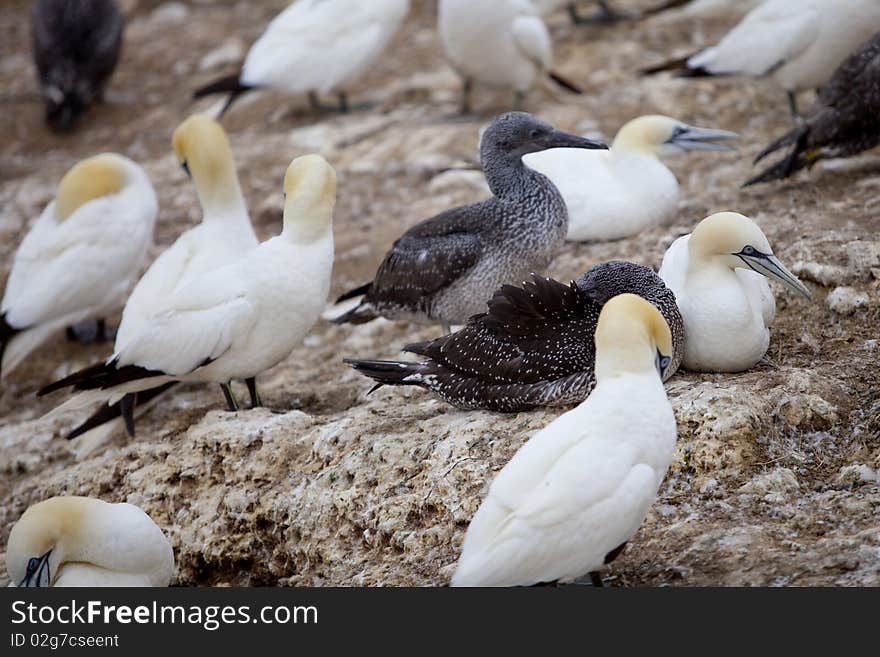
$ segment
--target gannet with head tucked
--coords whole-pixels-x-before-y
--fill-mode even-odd
[[[154,190],[144,170],[131,160],[116,154],[106,153],[83,160],[70,169],[61,180],[54,199],[44,210],[16,251],[0,308],[0,371],[5,378],[31,353],[58,331],[86,320],[99,320],[99,338],[103,337],[103,322],[106,315],[119,309],[141,269],[152,240],[158,205]]]
[[[265,242],[232,263],[199,276],[178,287],[161,305],[155,305],[153,313],[107,362],[83,370],[43,389],[42,394],[68,386],[82,392],[60,408],[77,408],[99,401],[113,403],[128,393],[150,390],[173,381],[220,383],[226,391],[232,379],[250,379],[283,361],[317,321],[326,303],[333,260],[332,215],[336,197],[336,175],[334,169],[318,154],[296,158],[288,167],[283,184],[286,197],[282,234]]]
[[[463,324],[470,316],[482,311],[488,298],[500,285],[523,280],[531,271],[540,271],[549,264],[563,245],[568,219],[564,202],[555,186],[544,176],[526,167],[521,159],[525,154],[558,147],[595,149],[608,147],[597,142],[562,132],[528,113],[512,112],[497,116],[481,138],[481,160],[488,185],[494,196],[484,201],[446,211],[413,227],[397,240],[381,264],[372,282],[343,296],[345,298],[365,293],[360,305],[333,321],[361,323],[383,316],[388,318],[441,322],[447,324]]]
[[[689,57],[649,69],[648,73],[666,70],[680,70],[686,76],[739,74],[757,76],[771,75],[788,92],[792,111],[796,113],[796,95],[798,91],[818,88],[825,84],[844,59],[858,46],[880,29],[880,3],[875,0],[767,0],[750,12],[718,44]]]
[[[614,558],[637,531],[652,505],[674,453],[677,430],[674,415],[661,380],[674,352],[670,330],[659,311],[639,296],[624,294],[609,300],[602,309],[596,330],[596,388],[582,404],[561,416],[527,441],[495,478],[486,497],[468,527],[457,568],[451,582],[452,586],[513,586],[572,580],[597,571]]]
[[[464,80],[462,111],[467,114],[470,110],[470,93],[474,82],[515,91],[514,108],[519,108],[524,94],[537,82],[549,77],[562,86],[576,93],[581,93],[578,88],[552,71],[552,46],[548,29],[530,0],[440,0],[438,7],[438,29],[441,41],[448,60]]]
[[[820,159],[850,156],[880,145],[880,32],[849,56],[837,70],[827,85],[820,90],[817,100],[803,123],[764,149],[756,158],[755,164],[777,150],[791,146],[791,150],[784,158],[747,182],[746,186],[785,178],[802,169],[811,167]]]
[[[547,176],[558,188],[568,208],[569,224],[567,239],[581,241],[617,239],[634,235],[651,226],[670,222],[678,212],[679,188],[675,175],[659,160],[664,155],[690,151],[724,151],[733,149],[715,142],[738,137],[734,132],[693,127],[668,117],[652,115],[636,118],[621,127],[609,151],[596,152],[568,149],[555,149],[527,155],[524,159],[525,164]]]
[[[587,397],[595,384],[595,354],[594,335],[601,308],[610,299],[624,293],[638,294],[658,308],[672,331],[673,349],[665,377],[671,376],[677,369],[684,352],[684,328],[674,295],[651,269],[630,262],[614,261],[594,266],[568,286],[554,280],[533,275],[533,282],[519,287],[505,285],[489,300],[487,312],[472,317],[462,330],[429,342],[409,345],[404,350],[424,357],[420,362],[347,360],[356,370],[384,385],[411,385],[426,388],[457,408],[515,412],[537,407],[577,404]]]
[[[313,107],[320,110],[317,94],[339,93],[341,111],[348,110],[346,90],[375,64],[399,29],[409,11],[409,0],[297,0],[275,18],[250,49],[240,72],[216,81],[196,91],[196,97],[217,93],[230,93],[224,112],[240,94],[253,89],[275,89],[293,94],[308,94]]]
[[[175,573],[173,550],[162,531],[147,514],[137,507],[126,503],[111,504],[98,499],[83,497],[54,497],[29,507],[11,530],[6,549],[6,564],[12,585],[20,587],[126,587],[167,587]]]
[[[115,2],[111,0],[39,0],[34,7],[32,17],[32,36],[33,52],[42,92],[46,102],[46,120],[52,129],[58,131],[70,130],[90,104],[102,96],[104,88],[115,68],[120,54],[124,21]]]
[[[766,353],[769,342],[769,326],[775,316],[775,299],[765,276],[774,279],[790,289],[810,299],[808,289],[774,256],[768,240],[756,223],[749,218],[735,212],[723,212],[712,215],[700,222],[691,234],[680,237],[670,247],[664,256],[659,275],[675,295],[685,325],[685,354],[681,365],[687,369],[697,371],[732,372],[744,371],[755,365]]]
[[[258,244],[241,190],[228,137],[219,123],[204,114],[195,114],[183,121],[175,130],[172,137],[172,146],[177,161],[193,180],[203,212],[201,223],[181,234],[175,242],[156,259],[135,287],[125,305],[114,348],[117,353],[123,350],[131,339],[140,332],[149,319],[162,310],[171,295],[184,284],[207,272],[235,261]],[[171,384],[167,383],[152,390],[130,395],[110,406],[104,405],[91,417],[69,434],[69,439],[100,428],[106,434],[113,433],[124,420],[129,435],[134,433],[134,412],[136,407],[154,399]]]

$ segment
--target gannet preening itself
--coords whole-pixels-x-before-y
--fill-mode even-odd
[[[682,364],[686,369],[697,371],[736,372],[747,370],[760,361],[766,353],[769,342],[769,326],[775,316],[775,299],[765,276],[810,299],[811,295],[805,286],[774,256],[768,240],[756,223],[749,218],[733,212],[723,212],[712,215],[700,222],[692,233],[681,237],[672,244],[664,256],[659,275],[675,295],[685,325],[685,352]]]
[[[547,15],[552,13],[561,8],[565,7],[567,10],[572,22],[577,25],[601,22],[614,22],[629,19],[629,15],[614,10],[611,6],[609,0],[595,0],[595,3],[599,5],[599,13],[588,16],[584,16],[579,13],[577,0],[532,0],[533,5],[537,8],[541,15]]]
[[[573,580],[590,573],[597,582],[596,571],[615,557],[638,530],[652,505],[674,453],[677,432],[674,415],[661,381],[673,353],[671,332],[658,309],[640,297],[626,293],[609,300],[602,309],[596,330],[596,385],[591,395],[575,409],[568,411],[528,440],[496,477],[466,533],[458,566],[450,584],[454,586],[515,586]]]
[[[158,206],[155,192],[144,170],[131,160],[116,154],[106,153],[81,161],[68,171],[59,184],[55,199],[46,207],[16,251],[0,308],[0,373],[6,377],[31,353],[56,333],[86,320],[99,320],[98,338],[103,339],[103,319],[120,308],[140,272],[152,241]]]
[[[562,246],[567,229],[568,217],[564,202],[555,186],[544,176],[525,166],[522,155],[551,148],[599,149],[608,147],[598,142],[562,132],[528,113],[512,112],[498,116],[484,133],[480,145],[483,170],[493,197],[477,203],[448,210],[413,227],[397,240],[382,262],[372,282],[343,296],[340,300],[364,294],[360,305],[333,321],[362,323],[378,317],[439,322],[446,324],[463,324],[470,316],[482,311],[493,292],[503,284],[521,281],[531,272],[544,270]]]
[[[6,551],[6,564],[12,585],[20,587],[167,587],[175,573],[174,555],[171,546],[161,530],[146,513],[137,507],[126,503],[113,504],[92,498],[71,496],[51,498],[29,507],[10,531]]]
[[[318,94],[335,93],[339,95],[340,110],[348,111],[346,90],[375,64],[401,26],[409,10],[409,0],[297,0],[275,18],[250,49],[240,72],[220,79],[196,91],[195,98],[217,93],[230,93],[221,115],[241,93],[254,89],[274,89],[294,94],[307,94],[314,109],[323,109],[318,100]]]
[[[665,70],[678,70],[684,77],[735,74],[758,76],[771,75],[788,92],[792,113],[797,114],[796,93],[802,90],[819,88],[827,82],[840,63],[858,46],[880,29],[880,3],[875,0],[767,0],[750,12],[716,45],[691,56],[652,68],[645,72],[653,73]]]
[[[127,393],[151,390],[170,382],[183,381],[222,384],[228,392],[230,380],[250,379],[281,362],[299,344],[318,319],[326,303],[333,260],[332,216],[336,195],[336,175],[334,169],[318,154],[296,158],[287,169],[284,181],[285,202],[283,233],[265,242],[230,264],[195,278],[175,289],[163,304],[155,304],[153,314],[142,321],[139,329],[121,345],[107,362],[83,370],[43,389],[41,395],[67,386],[82,392],[60,408],[77,408],[97,402],[116,403]],[[226,400],[235,408],[231,392]]]
[[[573,93],[582,93],[578,87],[552,71],[552,46],[548,29],[530,0],[440,0],[438,7],[438,32],[448,60],[464,80],[462,113],[470,113],[470,94],[474,82],[515,91],[514,109],[521,107],[523,95],[537,82],[548,77]]]
[[[757,156],[756,163],[778,150],[790,146],[791,150],[784,158],[747,182],[746,186],[785,178],[804,168],[812,167],[819,159],[850,156],[880,145],[880,32],[849,56],[835,73],[828,84],[820,90],[817,101],[802,125],[775,141]]]
[[[34,58],[42,91],[46,104],[46,119],[52,130],[63,131],[70,129],[92,102],[101,97],[105,86],[117,64],[121,48],[124,22],[114,0],[38,0],[32,13],[32,38]]]
[[[661,156],[690,151],[725,151],[734,149],[716,142],[739,137],[735,132],[694,127],[664,116],[642,116],[621,127],[609,151],[600,152],[566,149],[555,149],[527,155],[524,159],[526,165],[547,176],[557,187],[565,200],[570,215],[567,239],[576,241],[613,240],[634,235],[649,227],[671,221],[678,213],[679,187],[675,176],[660,160]]]
[[[356,370],[383,385],[413,385],[431,390],[446,402],[465,410],[482,409],[505,412],[516,412],[538,407],[576,404],[584,400],[593,388],[595,357],[594,335],[601,308],[610,299],[624,293],[637,294],[658,308],[671,330],[673,345],[670,363],[665,372],[666,379],[676,371],[684,352],[684,325],[673,294],[650,268],[624,261],[613,261],[595,266],[569,285],[535,275],[532,282],[519,287],[504,285],[488,302],[488,312],[472,317],[463,329],[432,341],[407,346],[404,350],[424,357],[420,362],[347,360]]]
[[[220,124],[203,114],[195,114],[182,122],[173,133],[172,144],[175,157],[195,185],[203,213],[201,223],[185,232],[157,258],[140,280],[127,301],[116,337],[115,352],[123,350],[131,338],[140,332],[147,320],[163,310],[170,296],[183,285],[207,272],[235,261],[258,244],[241,190],[228,137]],[[74,438],[107,423],[118,424],[124,420],[129,435],[134,435],[134,411],[137,406],[143,407],[171,385],[167,383],[151,391],[139,391],[109,406],[104,405],[89,419],[70,433],[67,438]]]

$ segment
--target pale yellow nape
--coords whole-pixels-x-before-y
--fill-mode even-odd
[[[659,147],[671,137],[675,127],[679,123],[674,119],[661,115],[645,115],[632,120],[625,124],[618,132],[611,146],[612,151],[632,151],[656,154]]]
[[[55,213],[57,218],[62,221],[68,218],[77,210],[90,201],[120,192],[126,184],[127,176],[119,161],[111,154],[102,154],[80,161],[66,173],[59,184],[55,201]]]
[[[597,380],[604,376],[628,372],[640,372],[652,370],[654,366],[655,351],[659,350],[662,355],[671,357],[673,353],[672,336],[669,326],[657,308],[640,296],[628,293],[615,296],[605,304],[601,310],[595,335]]]
[[[337,193],[337,176],[335,170],[321,155],[310,154],[294,159],[288,167],[285,174],[283,188],[286,196],[284,212],[285,228],[292,226],[300,240],[309,241],[320,236],[331,221]]]
[[[753,220],[746,216],[735,212],[726,211],[713,214],[701,221],[695,228],[688,242],[689,253],[696,258],[702,258],[720,255],[727,255],[738,252],[746,245],[751,245],[762,252],[771,254],[772,250],[766,237],[760,228]]]

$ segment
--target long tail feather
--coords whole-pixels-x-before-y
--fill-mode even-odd
[[[551,80],[563,88],[575,94],[580,95],[584,93],[581,87],[555,72],[552,71],[548,73]]]
[[[419,363],[371,360],[344,359],[345,363],[351,366],[360,373],[372,379],[381,385],[416,385],[422,387],[426,385],[421,379],[423,365]]]
[[[335,301],[337,304],[359,296],[365,295],[370,289],[373,282],[369,282],[345,293],[338,297]]]

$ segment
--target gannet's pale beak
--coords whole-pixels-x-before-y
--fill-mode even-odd
[[[723,130],[699,128],[691,126],[681,125],[676,127],[672,135],[665,143],[678,147],[685,151],[731,151],[736,149],[728,145],[713,142],[739,139],[738,133]]]
[[[34,557],[29,561],[25,577],[18,586],[21,587],[49,587],[51,579],[49,560],[52,551],[50,550],[40,557]]]
[[[554,130],[541,140],[541,145],[544,149],[563,148],[590,149],[609,149],[608,145],[602,142],[585,138],[558,130]]]
[[[786,269],[778,259],[773,254],[765,254],[752,247],[748,246],[735,255],[741,259],[749,268],[771,279],[775,279],[787,288],[802,295],[808,299],[812,299],[812,295],[799,279]]]

